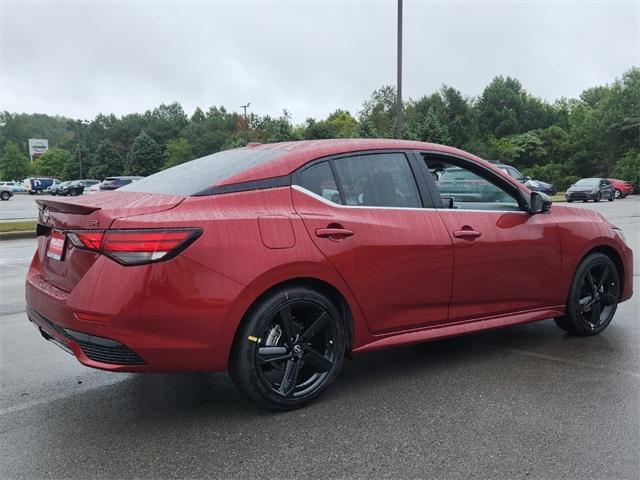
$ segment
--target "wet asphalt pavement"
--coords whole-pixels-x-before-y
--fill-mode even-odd
[[[611,326],[601,335],[590,338],[573,338],[557,328],[552,320],[421,345],[370,353],[346,362],[335,387],[308,408],[288,413],[269,413],[250,405],[238,394],[225,374],[130,375],[106,373],[85,368],[57,347],[43,340],[24,315],[23,280],[36,240],[0,241],[0,478],[300,478],[491,478],[636,479],[640,468],[640,196],[614,202],[576,206],[597,209],[623,229],[636,254],[634,285],[636,296],[621,305]]]

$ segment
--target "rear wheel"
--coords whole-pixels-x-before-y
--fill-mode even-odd
[[[611,193],[608,199],[609,202],[613,202],[615,197],[615,194],[613,193]]]
[[[598,192],[598,193],[594,199],[595,202],[600,202],[600,201],[602,197],[601,192]]]
[[[621,192],[619,189],[615,189],[615,198],[620,198],[622,197],[622,193]]]
[[[76,190],[70,190],[69,193],[70,196],[76,196],[78,195],[78,191]]]
[[[586,257],[578,266],[571,285],[565,315],[554,319],[559,327],[575,335],[588,336],[597,334],[604,330],[610,323],[616,311],[620,292],[620,285],[619,274],[615,265],[609,257],[600,253],[595,253]]]
[[[298,408],[312,401],[333,383],[342,365],[346,347],[346,336],[344,323],[338,310],[328,298],[313,290],[301,286],[285,288],[267,296],[251,309],[241,327],[234,343],[229,370],[232,379],[239,390],[259,405],[276,410],[286,410]]]
[[[1,192],[0,195],[1,200],[6,201],[7,201],[10,199],[11,195],[9,192]]]

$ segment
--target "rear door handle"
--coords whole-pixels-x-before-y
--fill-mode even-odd
[[[472,239],[479,237],[482,235],[480,232],[474,230],[470,230],[465,229],[461,230],[457,230],[453,232],[453,236],[457,238],[461,238]]]
[[[319,228],[321,229],[316,229],[315,233],[317,237],[324,238],[328,238],[334,240],[341,240],[347,237],[353,236],[354,232],[350,230],[342,228]]]

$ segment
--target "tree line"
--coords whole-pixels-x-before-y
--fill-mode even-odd
[[[179,103],[163,104],[152,110],[120,116],[99,114],[91,121],[76,120],[59,116],[4,112],[0,113],[0,177],[5,180],[18,180],[31,175],[52,176],[63,179],[90,178],[100,179],[116,175],[147,175],[217,151],[246,145],[246,132],[250,141],[265,143],[309,139],[372,137],[393,138],[395,134],[395,112],[396,92],[393,87],[384,86],[372,93],[355,117],[346,110],[337,110],[324,119],[309,118],[302,124],[294,125],[286,109],[277,117],[252,113],[246,117],[221,106],[204,110],[197,108],[189,117]],[[640,68],[633,67],[610,84],[588,88],[576,99],[561,98],[551,103],[536,97],[524,89],[520,81],[510,77],[496,76],[479,97],[469,97],[452,87],[446,85],[436,92],[404,102],[403,138],[444,144],[457,147],[487,159],[499,160],[512,165],[534,178],[551,182],[562,190],[580,177],[611,176],[640,184]],[[51,148],[33,163],[28,162],[27,138],[47,138]]]

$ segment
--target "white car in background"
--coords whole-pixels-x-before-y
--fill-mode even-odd
[[[17,182],[7,181],[3,181],[5,182],[0,182],[0,187],[3,187],[8,188],[14,193],[18,193],[23,192],[25,191],[23,186],[21,183]]]
[[[92,194],[99,193],[100,191],[100,187],[102,183],[103,182],[100,182],[93,185],[92,185],[84,190],[84,194]]]

